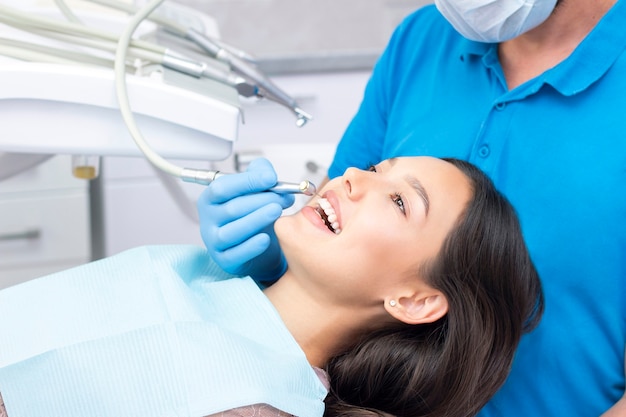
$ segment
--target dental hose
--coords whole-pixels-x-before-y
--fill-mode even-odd
[[[223,175],[228,175],[218,171],[193,169],[180,167],[168,161],[155,152],[146,141],[136,123],[130,105],[126,82],[126,58],[133,34],[137,28],[164,0],[152,0],[136,12],[132,17],[119,38],[117,46],[114,66],[116,91],[118,102],[122,116],[131,136],[142,153],[155,167],[171,175],[182,179],[183,181],[206,185]],[[300,193],[311,196],[315,194],[316,186],[307,180],[300,183],[279,182],[269,190],[278,193]]]

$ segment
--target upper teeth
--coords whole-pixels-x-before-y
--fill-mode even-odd
[[[327,199],[321,197],[318,201],[319,206],[323,211],[326,216],[327,222],[334,232],[338,235],[341,231],[338,221],[337,216],[335,211]]]

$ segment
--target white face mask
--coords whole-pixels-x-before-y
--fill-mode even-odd
[[[557,0],[435,0],[436,7],[460,34],[471,40],[491,43],[502,42],[513,38],[532,29],[546,20],[553,10]]]

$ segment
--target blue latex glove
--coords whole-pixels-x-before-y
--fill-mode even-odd
[[[295,198],[292,194],[281,195],[267,190],[276,184],[277,176],[270,162],[263,158],[251,161],[246,172],[223,176],[212,182],[200,196],[197,205],[199,215],[201,236],[211,256],[218,265],[227,272],[238,275],[249,275],[259,282],[273,282],[285,273],[287,264],[273,229],[273,224],[281,216],[282,210],[294,204]]]

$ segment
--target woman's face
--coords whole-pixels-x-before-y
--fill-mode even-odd
[[[361,301],[371,292],[372,296],[382,286],[388,286],[391,280],[414,280],[420,265],[436,256],[442,244],[469,200],[471,193],[470,183],[463,173],[447,162],[432,157],[403,157],[384,161],[368,170],[348,169],[343,176],[333,179],[297,214],[282,217],[276,222],[275,229],[292,272],[314,278],[313,282],[323,281],[334,290],[345,294],[344,289]]]

